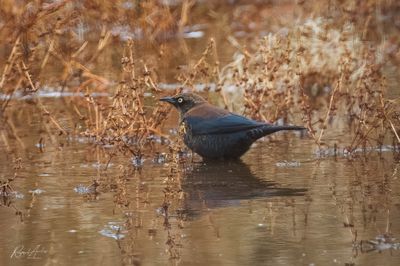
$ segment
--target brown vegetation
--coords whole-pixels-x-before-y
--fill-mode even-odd
[[[387,146],[399,153],[400,108],[398,91],[399,83],[392,83],[386,75],[400,75],[399,26],[386,27],[392,22],[381,19],[386,16],[400,23],[398,1],[299,1],[294,7],[289,0],[283,4],[298,17],[295,25],[273,16],[268,6],[249,6],[236,9],[231,15],[237,19],[236,25],[227,25],[218,5],[210,1],[204,4],[189,0],[175,1],[176,5],[161,4],[165,1],[57,1],[50,3],[43,1],[6,1],[0,7],[0,79],[1,107],[0,142],[15,161],[26,147],[19,130],[33,120],[40,120],[42,132],[38,144],[43,153],[46,140],[61,150],[67,139],[82,136],[99,147],[112,147],[104,158],[105,170],[115,154],[122,152],[131,158],[134,169],[130,171],[123,169],[121,176],[111,179],[101,173],[93,180],[94,195],[100,190],[115,192],[115,202],[124,211],[130,204],[125,188],[127,176],[140,172],[143,157],[161,158],[170,162],[170,173],[165,183],[163,209],[164,226],[168,233],[167,244],[171,259],[179,259],[179,241],[171,228],[168,213],[179,209],[183,195],[180,185],[180,175],[185,169],[187,157],[181,155],[184,147],[177,136],[165,133],[162,127],[171,108],[156,101],[161,96],[183,90],[195,90],[200,83],[210,100],[255,119],[281,123],[305,124],[320,153],[330,155],[328,149],[334,149],[334,154],[357,155],[356,151],[368,151]],[[217,20],[223,27],[221,40],[213,37],[193,56],[182,36],[185,26],[192,21],[202,22],[201,16]],[[60,92],[71,92],[74,97],[64,97],[62,108],[57,108],[43,99],[39,94],[46,90],[48,85]],[[177,66],[174,90],[164,92],[159,85],[168,79],[163,71],[171,66]],[[229,56],[233,58],[222,64],[220,42],[226,40],[234,49]],[[0,192],[3,197],[13,191],[11,177],[0,182]],[[250,38],[240,40],[235,34],[235,27],[241,31],[255,29]],[[155,53],[142,55],[144,40],[154,46]],[[140,226],[139,221],[128,216],[126,228]],[[127,250],[127,261],[134,263],[138,258],[132,250]],[[181,53],[182,62],[164,63],[167,59],[174,61],[173,53]],[[166,48],[166,43],[172,39],[178,39],[179,47]],[[270,33],[259,33],[264,29],[272,29]],[[104,69],[114,69],[109,74]],[[4,201],[2,205],[12,205]],[[184,221],[179,217],[178,224]]]

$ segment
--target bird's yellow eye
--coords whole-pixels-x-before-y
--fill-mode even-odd
[[[181,97],[177,99],[178,103],[182,103],[184,101],[183,98],[181,98]]]

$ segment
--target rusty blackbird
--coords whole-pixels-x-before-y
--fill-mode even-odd
[[[275,132],[283,130],[303,130],[306,128],[299,126],[281,126],[255,121],[212,105],[199,95],[191,93],[182,93],[174,96],[161,98],[160,100],[172,104],[180,113],[180,122],[179,131],[183,138],[185,144],[193,151],[205,159],[236,159],[242,156],[250,147],[253,142],[262,137]]]

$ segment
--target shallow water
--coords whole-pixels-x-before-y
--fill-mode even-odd
[[[11,183],[15,193],[11,195],[0,194],[0,228],[0,265],[398,265],[400,260],[400,204],[399,161],[390,145],[381,150],[373,146],[358,152],[356,159],[328,150],[316,152],[316,146],[311,138],[290,132],[277,133],[272,137],[258,140],[240,162],[201,163],[197,156],[182,165],[175,165],[169,157],[149,155],[132,162],[131,156],[116,154],[108,164],[112,146],[94,146],[93,141],[76,134],[75,127],[81,126],[73,118],[74,111],[67,110],[72,97],[84,99],[84,93],[64,90],[53,80],[62,70],[49,65],[48,79],[34,96],[17,92],[13,96],[8,108],[15,110],[15,128],[21,140],[11,139],[7,148],[0,140],[0,180],[16,177]],[[199,58],[211,36],[216,40],[219,60],[222,66],[231,61],[235,48],[226,37],[225,27],[229,25],[231,32],[239,41],[250,46],[253,38],[277,31],[277,28],[249,30],[250,26],[220,18],[214,19],[208,18],[208,23],[201,23],[185,28],[182,36],[189,50],[184,57],[178,48],[182,40],[170,33],[162,45],[169,56],[158,62],[158,47],[141,40],[140,31],[126,27],[112,27],[112,34],[122,40],[131,37],[137,41],[137,54],[146,58],[150,65],[159,63],[159,88],[167,91],[182,86],[175,78],[178,67]],[[114,49],[107,51],[100,64],[93,67],[93,72],[108,79],[111,84],[108,91],[99,91],[90,96],[108,99],[118,82],[123,44],[115,41]],[[43,118],[34,107],[29,106],[30,101],[40,97],[57,120],[71,135],[50,138]],[[163,130],[169,135],[176,127],[176,112]],[[194,84],[195,89],[204,90],[205,86],[215,89],[216,83]],[[15,171],[13,161],[15,155],[22,159],[22,168]],[[393,78],[388,80],[388,84],[398,84],[397,71]],[[258,7],[244,4],[241,12]],[[389,90],[391,97],[398,97],[399,90]],[[332,134],[339,144],[343,136]],[[281,12],[291,14],[291,10],[285,6]],[[0,93],[1,102],[10,96]]]
[[[398,240],[388,238],[380,242],[374,239],[385,234],[398,238],[400,227],[400,194],[398,166],[391,152],[375,153],[366,158],[353,159],[329,157],[317,160],[311,140],[289,133],[282,133],[273,138],[258,141],[240,162],[221,162],[214,164],[190,163],[181,167],[184,171],[172,175],[174,179],[172,183],[166,180],[172,163],[155,162],[146,157],[141,168],[136,170],[125,156],[113,159],[106,173],[100,171],[104,166],[103,150],[81,140],[70,141],[61,149],[49,148],[42,153],[32,140],[22,155],[23,166],[12,185],[24,197],[10,198],[11,204],[25,213],[21,220],[12,207],[2,207],[0,223],[4,229],[0,240],[2,265],[94,265],[121,265],[125,264],[158,265],[172,264],[189,265],[337,265],[397,265],[400,258]],[[92,190],[92,179],[100,178],[120,181],[113,187]],[[13,172],[12,165],[3,163],[0,170],[3,176]],[[39,135],[32,130],[23,141],[38,139]],[[171,191],[169,205],[165,208],[166,191]],[[10,161],[7,154],[1,154],[1,162]]]

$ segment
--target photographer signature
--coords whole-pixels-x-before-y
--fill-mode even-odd
[[[48,251],[39,244],[32,248],[26,248],[22,245],[15,247],[15,248],[10,256],[10,258],[14,258],[19,259],[23,258],[32,259],[39,259],[41,258],[40,255],[47,254]]]

